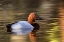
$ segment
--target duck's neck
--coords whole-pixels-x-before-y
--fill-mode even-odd
[[[32,21],[30,20],[27,21],[31,24],[34,24],[35,20]]]

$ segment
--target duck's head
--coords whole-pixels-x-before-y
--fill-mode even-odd
[[[34,20],[44,20],[42,18],[38,16],[35,12],[33,12],[29,14],[28,18],[28,22],[32,23],[36,21]]]

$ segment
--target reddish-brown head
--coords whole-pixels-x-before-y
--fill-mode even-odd
[[[34,22],[35,22],[36,17],[34,12],[32,13],[30,13],[28,17],[28,22],[32,24]]]
[[[34,20],[43,20],[35,13],[33,12],[29,14],[28,18],[28,22],[32,24],[36,21]]]

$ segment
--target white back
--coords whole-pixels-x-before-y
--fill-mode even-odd
[[[10,27],[12,28],[12,32],[16,32],[15,33],[23,35],[28,34],[32,31],[34,27],[29,23],[26,21],[17,21],[19,22],[14,24]]]

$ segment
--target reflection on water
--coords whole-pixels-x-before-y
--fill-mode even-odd
[[[8,23],[9,23],[21,20],[27,20],[27,18],[30,12],[34,12],[33,11],[37,13],[40,17],[44,18],[44,20],[42,21],[37,21],[40,25],[41,27],[39,31],[37,32],[37,36],[38,42],[48,42],[50,41],[46,38],[47,34],[45,31],[51,29],[49,27],[48,23],[49,25],[49,22],[47,22],[51,19],[49,18],[54,14],[51,12],[55,12],[55,11],[57,7],[56,8],[57,4],[56,6],[57,3],[54,3],[55,0],[54,1],[52,0],[46,1],[48,0],[0,0],[0,23],[3,23],[1,24],[0,25],[2,29],[0,29],[0,32],[4,32],[4,34],[1,33],[0,35],[2,35],[6,34],[6,35],[5,36],[4,38],[8,40],[3,40],[5,41],[1,40],[2,42],[7,41],[5,42],[10,42],[9,37],[10,39],[10,35],[8,33],[7,35],[6,33],[6,29],[5,25]],[[53,13],[56,14],[58,13]],[[49,29],[48,29],[48,28],[49,28]]]
[[[29,35],[16,35],[12,34],[10,37],[10,42],[30,42],[29,37],[28,39]]]

